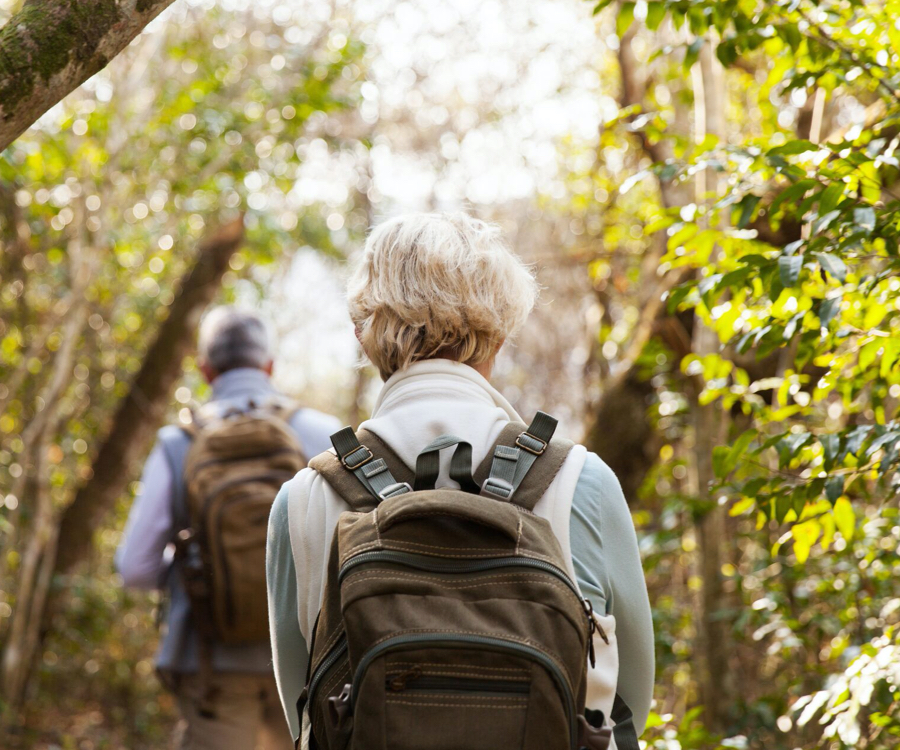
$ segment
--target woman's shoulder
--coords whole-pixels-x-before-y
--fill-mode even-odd
[[[572,504],[577,507],[592,506],[598,508],[602,505],[608,511],[623,505],[627,511],[627,505],[618,479],[613,470],[596,453],[586,450],[583,466],[577,482]]]
[[[614,472],[607,463],[602,460],[599,455],[582,446],[585,451],[585,459],[581,474],[580,479],[589,482],[604,484],[613,484],[618,486],[619,482]]]

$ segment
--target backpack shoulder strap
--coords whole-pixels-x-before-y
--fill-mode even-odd
[[[285,396],[278,394],[268,398],[260,404],[260,409],[266,413],[277,418],[286,423],[290,424],[291,419],[301,410],[300,404]]]
[[[310,460],[308,465],[322,475],[340,497],[356,511],[369,511],[375,508],[381,499],[411,491],[411,485],[414,480],[414,472],[409,469],[391,448],[373,433],[364,429],[354,434],[351,428],[346,427],[331,437],[334,448],[321,454]]]
[[[190,525],[185,498],[184,464],[192,443],[193,433],[187,429],[188,425],[167,425],[158,432],[158,440],[170,469],[172,477],[171,507],[174,524],[173,535]]]
[[[574,444],[572,441],[553,437],[558,421],[546,413],[539,411],[529,426],[516,422],[510,422],[502,431],[494,446],[475,472],[475,480],[482,488],[483,495],[509,501],[527,510],[531,511],[549,487],[561,468]]]

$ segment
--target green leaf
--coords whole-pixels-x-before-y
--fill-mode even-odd
[[[771,215],[775,213],[782,203],[788,202],[792,203],[803,197],[805,193],[817,184],[815,180],[811,179],[802,179],[788,187],[777,196],[772,202],[769,207],[769,214]]]
[[[596,15],[603,11],[607,7],[612,4],[613,0],[600,0],[595,6],[593,10],[593,14]]]
[[[728,465],[728,459],[730,452],[729,446],[715,446],[713,449],[713,470],[716,477],[723,480],[729,472]]]
[[[846,265],[841,258],[830,253],[817,253],[816,256],[822,268],[833,277],[842,283],[846,280],[846,276],[848,270]]]
[[[818,315],[821,327],[827,328],[832,320],[837,316],[841,308],[842,296],[838,296],[822,300],[818,309]]]
[[[767,152],[767,156],[776,156],[774,155],[785,156],[796,155],[811,151],[817,151],[820,147],[811,141],[803,139],[798,139],[789,141],[782,145],[771,149]]]
[[[758,433],[755,429],[748,429],[740,435],[731,447],[728,458],[729,471],[734,469],[741,458],[745,453],[752,442],[756,437]]]
[[[827,230],[833,221],[839,216],[841,212],[837,210],[833,210],[821,216],[814,221],[812,227],[813,234],[818,234]]]
[[[834,509],[835,522],[843,537],[848,541],[852,540],[855,526],[855,515],[851,504],[846,498],[842,497],[835,502]]]
[[[780,464],[782,466],[789,464],[792,459],[796,457],[801,448],[812,439],[812,435],[808,432],[804,431],[790,433],[777,444]]]
[[[826,480],[825,489],[825,495],[829,502],[834,506],[838,499],[840,498],[844,491],[844,476],[831,476]]]
[[[778,33],[787,43],[793,52],[796,52],[800,46],[803,36],[797,25],[793,23],[788,23],[778,27]]]
[[[666,13],[666,5],[662,2],[649,2],[647,8],[646,24],[649,30],[654,31],[658,28],[665,17]]]
[[[834,210],[843,196],[846,185],[841,182],[833,183],[821,193],[819,201],[819,215],[823,216]]]
[[[839,453],[840,447],[840,436],[833,433],[829,433],[819,436],[819,441],[823,448],[824,462],[826,470],[830,469],[833,465]]]
[[[778,258],[779,275],[781,282],[784,287],[792,287],[797,283],[804,259],[802,255],[794,256],[782,256]]]
[[[847,451],[855,455],[858,453],[871,430],[871,426],[863,425],[855,428],[847,435],[846,444]]]
[[[900,339],[896,338],[889,338],[885,342],[879,368],[879,375],[883,378],[888,378],[893,367],[900,355]]]
[[[854,223],[867,234],[871,234],[874,230],[876,225],[876,215],[874,209],[870,207],[854,208]]]
[[[874,362],[878,354],[884,343],[884,339],[877,338],[862,346],[858,355],[858,365],[861,372],[866,372]]]
[[[636,2],[626,2],[620,6],[616,21],[616,30],[619,37],[623,37],[633,22]]]
[[[685,55],[683,63],[684,67],[689,68],[693,66],[697,61],[700,52],[705,42],[705,38],[699,35],[686,49]]]
[[[740,208],[740,215],[737,224],[738,228],[744,229],[749,223],[752,218],[756,208],[762,198],[753,194],[748,194],[743,197],[738,205]]]

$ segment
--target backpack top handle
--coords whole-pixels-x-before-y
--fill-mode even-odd
[[[440,468],[440,452],[447,448],[457,446],[451,460],[449,475],[451,479],[457,482],[463,491],[474,494],[479,494],[480,488],[473,478],[472,473],[472,447],[470,443],[452,435],[442,435],[430,443],[417,457],[414,485],[414,491],[435,490]]]

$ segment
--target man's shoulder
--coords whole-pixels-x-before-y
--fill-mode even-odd
[[[306,431],[314,431],[324,435],[329,436],[340,429],[342,425],[339,419],[331,415],[309,407],[299,406],[290,419],[291,423],[295,428]]]
[[[191,442],[191,438],[182,425],[177,423],[172,423],[164,426],[157,431],[157,440],[165,452],[185,450]]]

